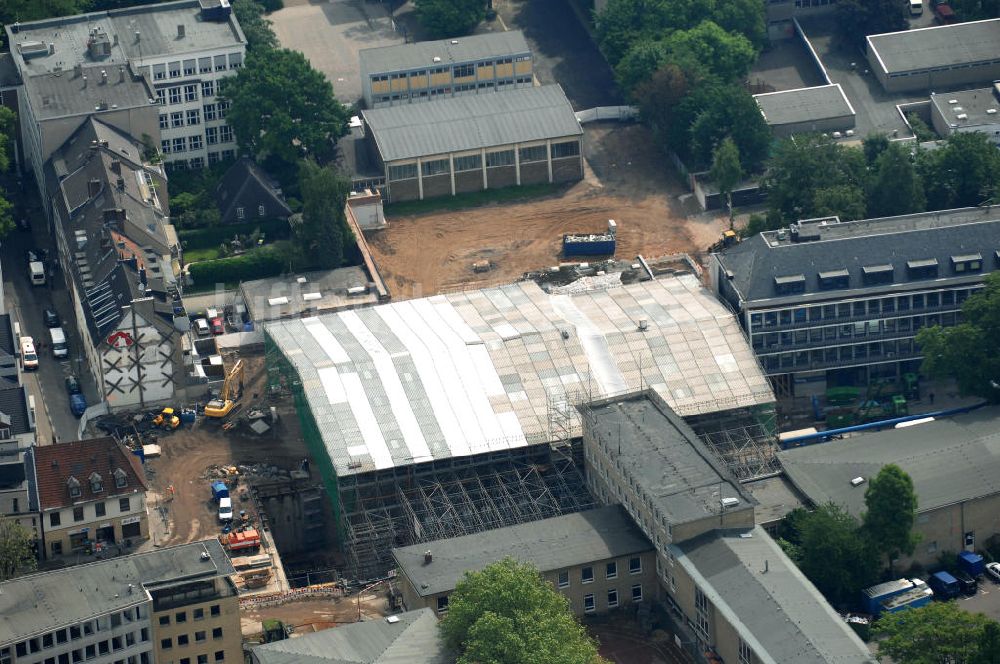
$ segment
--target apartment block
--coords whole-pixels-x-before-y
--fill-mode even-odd
[[[448,40],[430,41],[360,50],[359,54],[363,99],[368,109],[432,100],[447,97],[533,86],[532,55],[521,31],[506,31],[467,36]]]

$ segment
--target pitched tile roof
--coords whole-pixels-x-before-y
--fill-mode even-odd
[[[35,452],[39,498],[42,510],[55,509],[98,499],[131,494],[148,489],[139,459],[112,438],[106,437],[38,447]],[[68,482],[71,476],[79,482],[81,496],[74,499],[70,495]],[[103,489],[95,494],[89,479],[94,472],[102,477]],[[126,475],[126,485],[121,488],[116,487],[114,472],[120,468]]]

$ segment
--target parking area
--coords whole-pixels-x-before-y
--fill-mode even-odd
[[[985,576],[980,580],[978,595],[970,597],[961,597],[957,600],[960,607],[969,612],[976,613],[981,613],[994,620],[1000,620],[1000,585]]]
[[[394,29],[385,3],[362,0],[285,0],[285,8],[269,15],[275,33],[282,46],[303,53],[315,68],[324,73],[333,86],[337,99],[346,104],[353,104],[361,98],[361,89],[358,50],[404,43],[403,38]]]

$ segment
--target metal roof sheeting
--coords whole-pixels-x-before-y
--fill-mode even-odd
[[[371,75],[468,63],[500,57],[530,54],[530,49],[521,31],[514,30],[461,37],[454,39],[420,42],[360,50],[358,54],[362,78]]]
[[[388,162],[543,140],[580,136],[583,132],[570,103],[560,85],[548,85],[455,97],[425,102],[362,111],[366,124],[372,133],[383,161]]]

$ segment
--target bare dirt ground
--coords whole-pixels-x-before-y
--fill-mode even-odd
[[[466,287],[485,286],[517,279],[524,273],[560,263],[562,234],[573,232],[599,232],[605,230],[608,218],[618,221],[618,244],[616,258],[628,260],[639,254],[650,257],[682,252],[699,253],[716,240],[726,223],[722,216],[710,215],[685,219],[675,198],[686,191],[665,158],[655,147],[648,128],[638,124],[618,125],[588,125],[585,131],[585,155],[588,166],[585,179],[557,195],[513,203],[403,217],[389,217],[389,228],[372,234],[369,238],[376,261],[395,299],[403,299]],[[473,273],[471,263],[487,259],[495,266],[489,273]]]
[[[249,637],[262,631],[262,621],[266,619],[276,619],[294,627],[293,637],[358,621],[358,601],[355,595],[332,599],[302,600],[279,606],[242,609],[241,614],[242,634]],[[364,594],[360,603],[361,615],[364,620],[371,620],[387,615],[387,601],[384,591]]]

